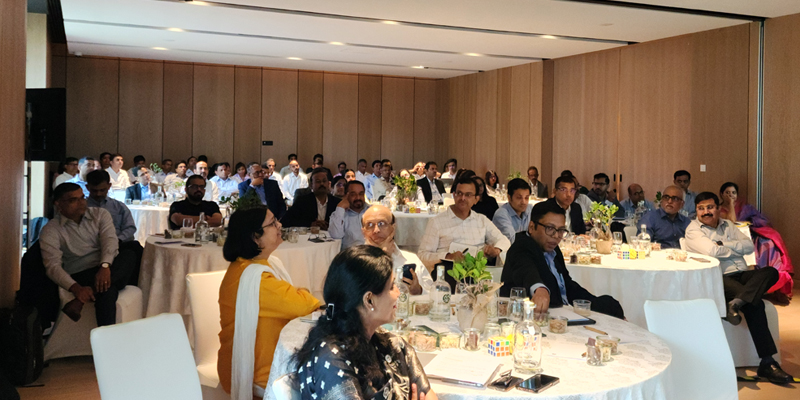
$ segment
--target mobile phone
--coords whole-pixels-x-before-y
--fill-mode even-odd
[[[539,393],[556,384],[561,380],[559,378],[547,375],[541,374],[530,378],[520,383],[517,387],[520,390],[535,393]]]
[[[411,272],[410,272],[412,269],[415,270],[416,266],[415,264],[406,264],[404,265],[403,266],[403,279],[408,278],[406,279],[412,280],[413,278]]]
[[[509,391],[521,383],[524,380],[521,378],[515,377],[508,375],[509,376],[504,376],[497,379],[488,385],[490,388],[496,390],[505,392]]]

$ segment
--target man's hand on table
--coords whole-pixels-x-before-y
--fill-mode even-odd
[[[540,287],[535,290],[533,295],[532,300],[536,306],[535,310],[535,314],[540,314],[548,311],[549,307],[550,294],[548,290],[544,287]]]

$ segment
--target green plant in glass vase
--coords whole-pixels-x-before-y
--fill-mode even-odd
[[[395,197],[396,195],[397,204],[405,204],[412,199],[416,197],[417,187],[416,181],[414,177],[410,177],[404,178],[400,176],[394,176],[393,181],[397,189]]]
[[[584,214],[584,220],[591,223],[598,236],[598,240],[612,240],[612,234],[610,228],[610,224],[615,214],[618,210],[617,205],[609,205],[593,202],[591,206],[590,211]]]
[[[517,178],[522,178],[522,173],[519,171],[514,171],[508,175],[508,181],[510,181]]]
[[[473,328],[482,329],[488,319],[488,304],[494,300],[494,294],[503,284],[492,281],[492,275],[487,269],[488,260],[482,251],[478,251],[477,255],[474,257],[468,253],[463,254],[463,258],[454,261],[453,268],[446,272],[461,285],[461,297],[457,301],[457,318],[462,329]]]

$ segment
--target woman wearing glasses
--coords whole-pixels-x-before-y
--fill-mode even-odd
[[[307,289],[293,287],[290,276],[280,260],[270,254],[281,244],[281,224],[265,206],[234,212],[229,223],[229,233],[223,249],[224,258],[231,262],[221,284],[219,296],[221,327],[217,369],[222,387],[230,393],[233,400],[262,398],[267,384],[274,352],[282,328],[292,319],[309,314],[319,307],[320,302],[311,295]]]
[[[593,311],[624,319],[624,313],[618,301],[609,295],[594,296],[571,278],[566,268],[564,259],[558,245],[567,232],[565,210],[556,203],[548,201],[536,204],[531,211],[531,219],[527,231],[517,233],[514,243],[509,249],[501,280],[505,284],[500,290],[500,296],[508,296],[512,287],[523,287],[535,303],[537,313],[545,312],[550,307],[559,307],[572,304],[574,300],[589,300]]]

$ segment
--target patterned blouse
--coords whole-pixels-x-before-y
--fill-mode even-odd
[[[375,347],[377,358],[381,361],[384,373],[377,388],[371,382],[362,387],[356,377],[362,372],[348,360],[344,346],[322,341],[313,353],[313,359],[298,368],[296,376],[302,399],[320,400],[361,399],[388,400],[393,399],[409,399],[411,395],[411,384],[416,383],[418,391],[427,393],[430,389],[428,380],[414,350],[401,338],[379,328],[372,337],[369,343]]]

